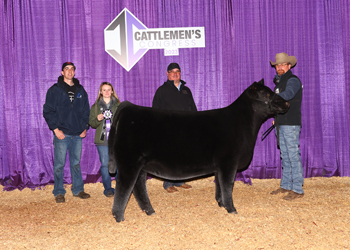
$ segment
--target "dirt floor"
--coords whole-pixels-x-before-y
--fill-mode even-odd
[[[280,180],[274,179],[263,180],[253,179],[251,185],[236,182],[233,192],[233,198],[238,214],[228,214],[224,208],[220,208],[214,198],[215,189],[214,176],[189,182],[194,188],[171,194],[166,193],[160,180],[154,179],[146,181],[151,202],[157,214],[148,216],[140,210],[132,195],[125,211],[125,221],[117,224],[111,213],[113,198],[103,197],[103,185],[99,183],[85,185],[85,191],[91,194],[91,199],[83,200],[72,196],[69,185],[67,185],[66,203],[56,204],[52,193],[53,185],[33,191],[29,189],[10,191],[0,191],[0,249],[350,249],[350,177],[314,178],[305,179],[304,190],[306,195],[301,199],[289,201],[282,200],[283,194],[273,196],[268,193],[279,187]]]

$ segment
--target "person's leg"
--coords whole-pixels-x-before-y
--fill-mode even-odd
[[[288,148],[287,149],[286,140],[290,133],[290,126],[279,126],[279,142],[280,150],[282,161],[282,171],[281,188],[287,190],[291,190],[292,188],[292,172],[291,165]]]
[[[291,166],[291,173],[292,183],[291,190],[295,192],[295,193],[302,194],[304,193],[303,188],[304,177],[303,176],[303,169],[301,161],[300,150],[299,146],[300,146],[299,140],[300,130],[300,126],[287,126],[289,127],[288,134],[287,133],[285,137],[286,139],[286,147],[288,151],[289,159]]]
[[[101,163],[101,167],[100,168],[102,180],[104,188],[104,195],[113,196],[110,194],[114,194],[114,188],[111,187],[111,176],[109,175],[108,164],[109,159],[108,146],[97,146],[97,149],[99,154],[99,158]]]
[[[163,185],[163,187],[165,190],[171,187],[174,187],[176,185],[174,183],[166,180],[164,180]]]
[[[64,169],[66,159],[67,151],[69,143],[69,139],[67,139],[67,137],[62,140],[59,140],[54,134],[54,141],[53,139],[54,147],[54,164],[53,168],[54,176],[54,186],[53,193],[55,197],[58,195],[62,195],[64,196],[66,192],[63,185]]]
[[[79,136],[69,136],[70,140],[69,149],[70,168],[72,180],[72,187],[71,189],[74,196],[77,196],[80,192],[84,191],[84,185],[81,172],[80,162],[81,158],[82,142],[82,138]]]

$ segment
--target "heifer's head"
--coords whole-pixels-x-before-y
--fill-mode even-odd
[[[264,78],[258,82],[254,82],[246,91],[248,97],[252,100],[254,110],[266,116],[266,117],[280,113],[284,113],[288,111],[290,104],[280,96],[274,93],[271,89],[264,85]]]

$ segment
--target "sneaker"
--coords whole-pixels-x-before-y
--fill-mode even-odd
[[[84,192],[85,191],[83,191],[79,192],[77,195],[73,195],[74,197],[78,197],[82,199],[86,199],[91,197],[90,196],[89,194]]]
[[[55,197],[56,203],[64,203],[65,202],[65,198],[64,195],[60,194]]]
[[[274,195],[281,193],[286,193],[290,191],[291,190],[287,190],[282,188],[278,188],[278,189],[273,191],[269,194]]]
[[[186,184],[184,184],[178,187],[182,188],[187,189],[193,188],[192,187],[192,186],[185,183]]]
[[[169,193],[173,193],[179,191],[173,186],[168,188],[165,190]]]
[[[302,198],[304,195],[304,193],[302,194],[297,193],[293,191],[290,191],[289,194],[282,198],[285,200],[293,200],[297,198]]]

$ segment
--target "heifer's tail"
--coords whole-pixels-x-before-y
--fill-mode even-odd
[[[109,150],[109,159],[108,166],[109,172],[110,174],[115,176],[117,172],[117,168],[115,152],[115,148],[116,134],[119,121],[123,108],[132,104],[128,101],[123,101],[119,106],[115,115],[114,114],[113,122],[111,128],[109,132],[108,144]]]

